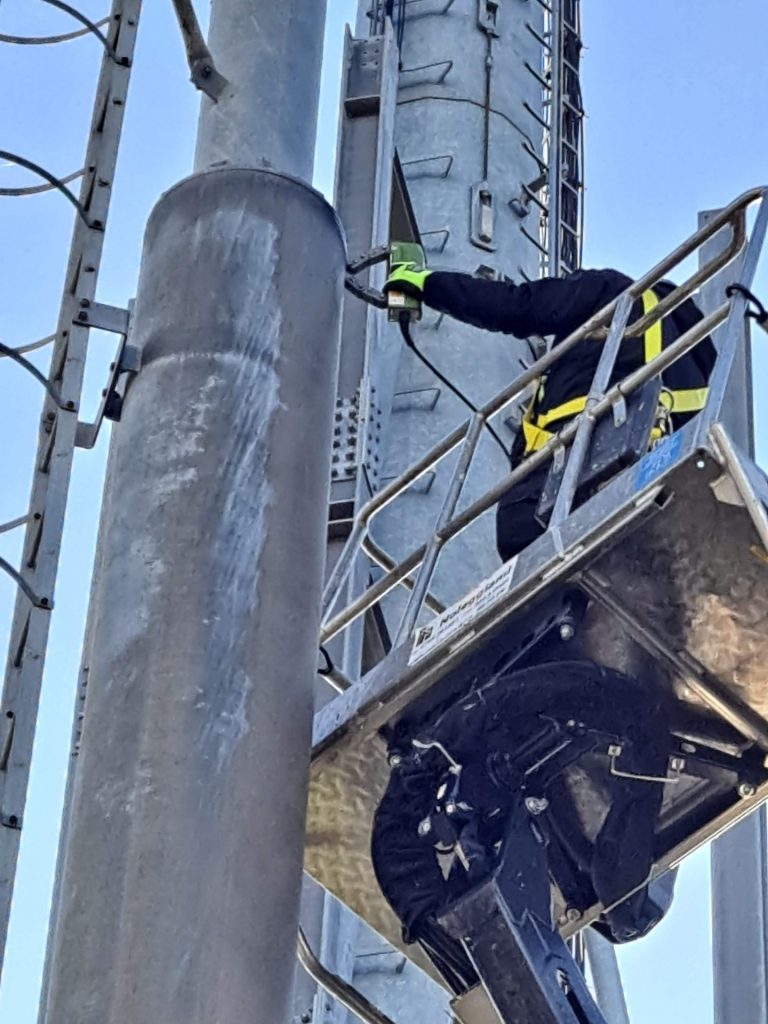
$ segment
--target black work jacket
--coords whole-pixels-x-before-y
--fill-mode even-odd
[[[434,272],[425,280],[424,301],[428,306],[481,329],[509,334],[522,339],[536,335],[553,335],[556,346],[629,286],[633,280],[615,269],[577,271],[564,278],[546,278],[518,285],[501,281],[490,281],[454,272]],[[550,368],[535,404],[534,414],[543,414],[573,399],[587,395],[600,357],[601,344],[585,338]],[[664,385],[671,390],[706,387],[717,354],[711,340],[706,338],[664,372]],[[703,317],[695,302],[689,299],[663,320],[662,347],[666,348]],[[644,338],[624,338],[617,358],[611,383],[615,383],[645,363]],[[664,280],[652,289],[660,300],[676,286]],[[643,303],[639,299],[634,306],[629,324],[643,316]],[[675,416],[675,426],[681,426],[691,415]]]

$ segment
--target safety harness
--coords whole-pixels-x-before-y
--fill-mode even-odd
[[[578,396],[541,414],[535,414],[535,406],[543,397],[545,387],[543,380],[527,407],[522,423],[525,441],[525,456],[543,447],[556,433],[548,429],[550,425],[576,416],[586,408],[588,396]],[[663,390],[660,397],[659,424],[668,423],[671,414],[688,414],[697,412],[704,408],[708,394],[708,387],[687,389]],[[662,353],[663,343],[662,319],[659,319],[644,332],[644,363],[648,364]],[[644,314],[648,314],[658,305],[659,299],[653,290],[646,290],[642,296]],[[658,440],[668,429],[658,425],[653,432],[652,441]]]

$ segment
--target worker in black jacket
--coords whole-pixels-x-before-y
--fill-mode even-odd
[[[520,284],[476,278],[466,274],[425,270],[413,262],[394,265],[384,290],[419,299],[432,308],[481,329],[509,334],[522,339],[532,336],[553,336],[556,346],[632,284],[631,278],[616,270],[581,270],[562,278],[547,278]],[[540,383],[524,417],[522,432],[511,453],[513,465],[542,446],[584,407],[601,351],[600,342],[585,338],[551,367]],[[664,402],[669,411],[672,430],[680,427],[705,405],[708,379],[715,362],[715,349],[709,337],[663,372]],[[503,561],[510,559],[544,531],[534,515],[548,470],[546,463],[503,496],[497,512],[497,545]],[[697,306],[689,299],[639,337],[625,337],[618,353],[611,385],[656,356],[703,317]],[[665,280],[644,293],[631,312],[630,324],[640,319],[675,287]],[[499,381],[500,388],[509,382]]]

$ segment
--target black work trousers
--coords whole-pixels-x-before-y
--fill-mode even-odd
[[[512,487],[501,499],[497,508],[496,522],[497,534],[497,548],[502,561],[506,562],[543,533],[545,529],[536,518],[536,510],[551,464],[548,460],[518,484]]]

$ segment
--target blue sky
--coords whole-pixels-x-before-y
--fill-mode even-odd
[[[644,0],[583,0],[585,52],[583,88],[588,112],[586,265],[615,265],[639,275],[695,228],[697,210],[724,204],[747,187],[768,180],[768,140],[762,118],[768,87],[764,42],[768,35],[768,7],[763,0]],[[5,976],[0,996],[0,1020],[34,1024],[66,763],[70,720],[106,449],[104,436],[96,451],[77,455],[65,538]],[[123,306],[133,294],[144,223],[160,192],[190,171],[198,100],[188,81],[180,39],[168,0],[145,4],[98,299]],[[87,38],[55,48],[0,47],[0,148],[22,153],[62,174],[80,166],[99,56],[97,44]],[[681,1021],[712,1022],[709,951],[708,857],[704,851],[683,867],[674,912],[649,939],[621,951],[633,1024],[677,1024]],[[50,333],[55,322],[71,225],[71,210],[61,198],[52,194],[21,200],[0,199],[0,337],[14,346]],[[4,436],[0,522],[16,517],[25,509],[40,406],[40,391],[20,370],[1,366],[0,434]],[[315,184],[328,193],[332,183],[340,54],[344,20],[354,19],[354,0],[330,0]],[[67,31],[69,19],[36,0],[4,0],[0,5],[0,32],[26,34]],[[111,355],[109,338],[93,338],[84,414],[95,409]],[[0,641],[4,645],[13,594],[10,583],[0,577]],[[0,167],[0,185],[33,183],[22,171]],[[768,428],[758,401],[758,456],[768,454]],[[764,381],[768,367],[761,335],[755,348],[756,380]],[[104,14],[108,0],[83,0],[80,7],[94,18]],[[4,538],[0,553],[15,556],[13,538]],[[764,266],[757,291],[768,293]]]

